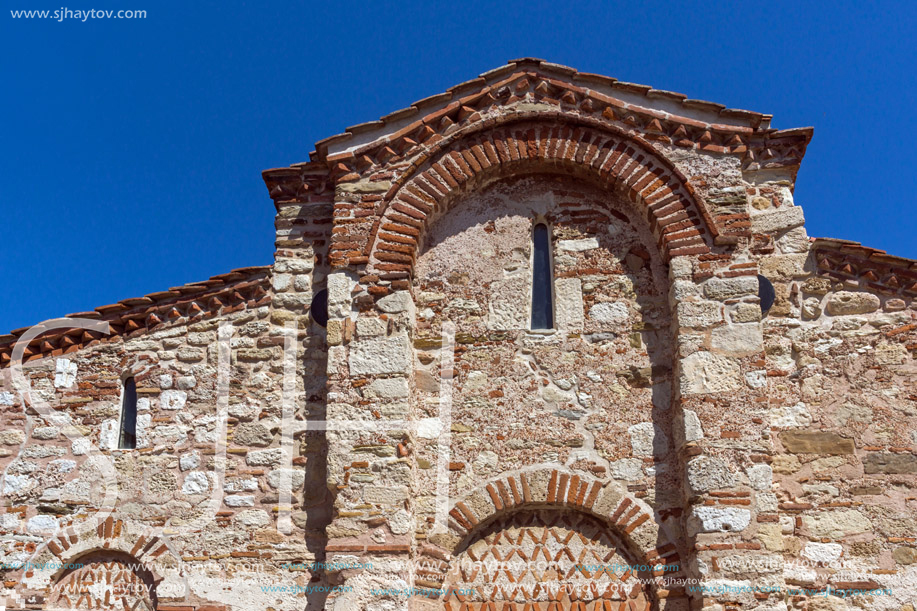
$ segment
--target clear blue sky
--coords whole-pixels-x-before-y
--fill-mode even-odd
[[[640,2],[340,2],[84,1],[4,0],[0,21],[2,181],[0,185],[0,227],[2,234],[0,332],[247,266],[271,263],[274,210],[260,176],[261,170],[306,160],[314,142],[350,125],[374,119],[518,57],[532,56],[745,109],[774,114],[774,127],[816,126],[797,184],[796,201],[805,207],[809,235],[853,239],[901,256],[917,258],[915,211],[917,176],[912,160],[917,118],[917,7],[916,3],[698,2],[675,4]],[[144,9],[146,20],[13,20],[9,9],[60,9]]]

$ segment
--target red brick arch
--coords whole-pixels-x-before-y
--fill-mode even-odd
[[[666,565],[675,569],[671,572],[661,569],[641,575],[645,578],[656,578],[655,587],[647,583],[656,598],[686,599],[685,589],[665,585],[662,575],[683,579],[685,574],[682,559],[675,544],[666,529],[655,520],[651,510],[613,481],[603,481],[587,475],[556,468],[543,467],[506,474],[475,489],[454,503],[449,513],[450,544],[444,547],[427,544],[420,547],[420,565],[428,568],[419,574],[417,583],[425,587],[441,589],[450,564],[477,535],[499,519],[524,511],[544,509],[561,512],[583,513],[598,520],[622,543],[633,561],[649,565]]]
[[[561,173],[580,177],[610,191],[626,194],[646,219],[666,260],[673,256],[706,253],[717,234],[715,225],[687,179],[646,141],[600,122],[554,113],[517,113],[521,115],[490,126],[477,125],[449,136],[433,151],[408,169],[389,191],[381,207],[381,213],[368,242],[369,273],[412,272],[418,248],[430,221],[445,213],[458,197],[476,187],[501,178],[530,173]]]

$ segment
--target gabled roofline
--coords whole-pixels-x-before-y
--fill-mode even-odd
[[[347,127],[344,132],[319,140],[310,156],[311,161],[323,160],[341,153],[351,152],[396,132],[423,115],[437,112],[463,96],[499,81],[515,73],[533,68],[546,75],[558,77],[600,94],[614,97],[637,109],[658,113],[667,119],[681,118],[711,126],[730,128],[744,128],[759,132],[779,132],[769,128],[772,115],[746,110],[729,108],[714,102],[689,98],[684,94],[655,88],[651,86],[621,81],[615,78],[591,73],[580,72],[574,68],[535,58],[528,57],[509,61],[507,65],[482,73],[478,77],[451,87],[444,92],[416,101],[409,106],[395,111],[376,120]],[[794,130],[782,130],[785,136],[798,129],[811,134],[812,128],[798,128]]]
[[[256,266],[235,269],[228,273],[213,276],[207,280],[190,283],[140,297],[124,299],[116,303],[97,307],[92,311],[67,314],[66,318],[91,319],[109,323],[110,334],[106,335],[78,328],[70,329],[56,328],[40,335],[29,343],[22,361],[72,353],[95,343],[109,341],[122,336],[131,337],[162,328],[171,324],[192,322],[250,307],[265,305],[270,301],[269,280],[272,266]],[[0,337],[0,367],[8,367],[11,361],[13,347],[20,337],[35,326],[16,329]]]

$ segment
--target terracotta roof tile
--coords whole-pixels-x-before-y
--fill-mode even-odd
[[[218,314],[222,306],[229,304],[252,303],[260,305],[266,297],[271,266],[252,266],[211,277],[207,280],[148,294],[142,297],[128,298],[112,304],[97,307],[94,311],[69,314],[67,318],[80,318],[103,319],[112,325],[113,333],[103,339],[108,341],[124,332],[133,332],[162,324],[154,314],[161,313],[162,309],[177,310],[180,316],[186,320],[197,316]],[[63,336],[72,333],[72,329],[50,329],[40,334],[41,341],[33,340],[29,347],[29,359],[81,349],[84,345],[70,340],[60,343]],[[9,362],[14,340],[31,329],[41,329],[42,323],[30,327],[22,327],[0,337],[0,364],[6,366]],[[224,303],[211,298],[218,294]]]

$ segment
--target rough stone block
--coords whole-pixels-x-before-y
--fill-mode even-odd
[[[855,449],[854,443],[852,439],[842,437],[834,433],[815,431],[787,431],[780,434],[780,438],[787,451],[794,454],[805,453],[836,455],[853,454]]]
[[[873,452],[868,454],[863,460],[864,468],[866,474],[876,474],[880,473],[889,474],[912,474],[917,473],[917,456],[910,453]]]
[[[877,311],[880,306],[880,299],[875,295],[867,293],[844,291],[840,291],[829,296],[826,305],[826,312],[831,315],[851,315],[871,313]]]
[[[352,342],[349,360],[351,375],[409,374],[412,363],[412,352],[409,340],[405,334],[390,337],[373,338]]]
[[[751,220],[753,233],[762,233],[773,234],[804,225],[805,220],[802,208],[798,206],[792,206],[788,207],[782,207],[776,211],[752,215]]]
[[[704,284],[704,293],[710,299],[722,301],[729,299],[733,299],[750,295],[757,295],[758,289],[758,281],[756,277],[752,276],[741,276],[732,278],[712,278]]]
[[[583,329],[584,313],[582,282],[579,278],[562,278],[555,280],[555,311],[557,328],[572,331],[578,331]]]
[[[733,391],[741,387],[742,383],[741,369],[739,363],[733,358],[713,354],[709,352],[697,352],[688,356],[682,360],[682,369],[680,377],[680,387],[683,395],[691,395]]]
[[[803,525],[816,537],[838,538],[854,534],[870,532],[874,525],[859,511],[850,509],[819,512],[813,515],[802,515]]]
[[[703,328],[712,326],[723,321],[723,307],[721,303],[712,301],[703,301],[699,302],[683,302],[678,304],[677,309],[678,324],[682,327]]]
[[[751,519],[750,510],[731,507],[697,506],[693,508],[692,524],[688,526],[696,532],[739,532],[748,527]]]

